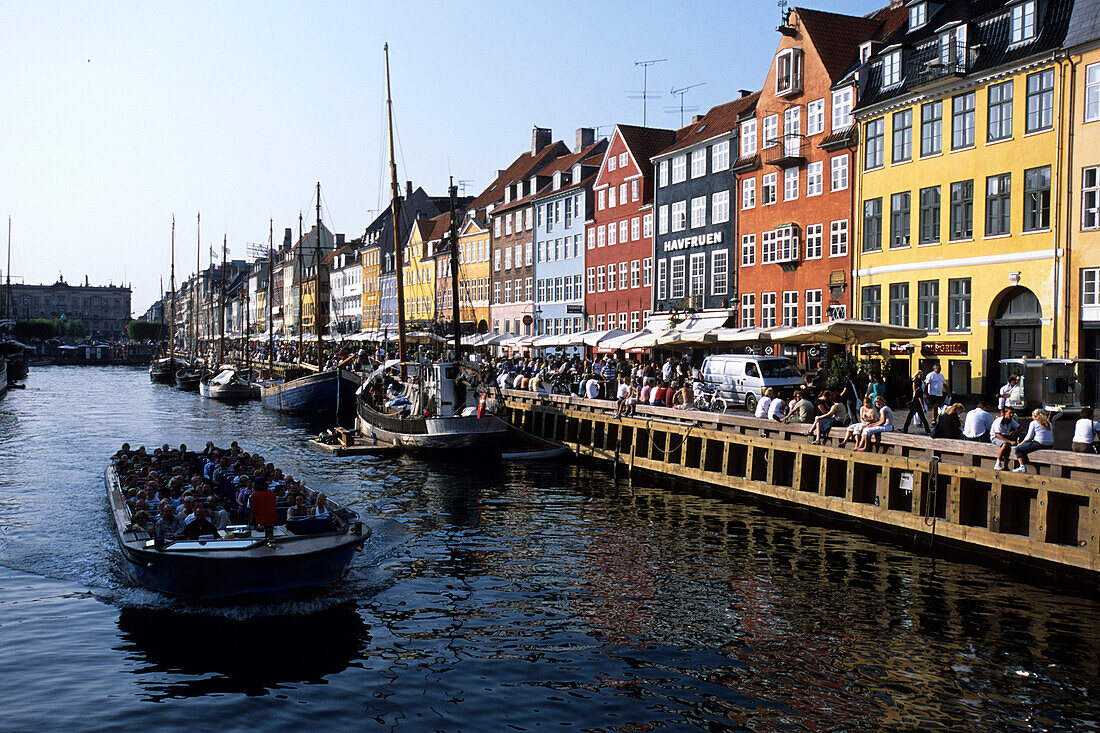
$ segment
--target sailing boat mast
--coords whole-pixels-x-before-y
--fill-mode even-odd
[[[174,330],[176,310],[175,303],[174,270],[174,258],[175,248],[174,244],[175,224],[174,214],[172,218],[171,243],[171,264],[170,275],[171,301],[171,314],[169,324],[169,338],[168,355],[170,359],[174,351]]]
[[[459,258],[457,216],[457,187],[453,184],[453,175],[450,179],[449,193],[450,197],[450,229],[451,251],[450,255],[451,275],[452,313],[454,336],[454,360],[457,364],[461,359],[461,326],[459,298]]]
[[[298,364],[304,363],[302,320],[303,303],[303,269],[302,265],[303,233],[302,215],[300,211],[299,218],[299,240],[296,246],[296,265],[298,284],[297,330],[298,332]]]
[[[315,270],[314,283],[314,310],[313,317],[317,348],[317,364],[319,372],[323,367],[322,330],[320,314],[322,305],[320,284],[321,280],[321,189],[319,181],[316,188],[317,201],[316,206],[317,220],[315,232],[316,236],[315,258],[314,265]]]
[[[200,259],[201,247],[201,212],[197,212],[196,247],[196,271],[191,300],[192,310],[191,327],[192,325],[192,353],[191,357],[193,362],[197,357],[199,352],[199,295],[198,291],[201,271],[201,263]]]
[[[223,234],[223,247],[221,267],[220,300],[219,333],[219,338],[218,361],[219,367],[224,361],[225,318],[226,292],[226,266],[227,244],[227,235]]]
[[[12,297],[11,284],[11,276],[10,272],[11,266],[11,243],[12,219],[9,214],[8,229],[7,262],[5,271],[6,273],[6,289],[4,305],[4,312],[6,318],[14,318],[14,302]]]
[[[384,46],[386,75],[389,159],[391,178],[392,204],[392,226],[393,230],[396,277],[397,302],[398,359],[401,366],[402,380],[407,377],[405,362],[406,352],[403,276],[403,254],[401,249],[400,228],[400,191],[395,160],[394,135],[392,113],[392,97],[391,93],[388,48],[388,42]]]
[[[268,262],[269,276],[267,298],[268,311],[267,316],[267,328],[269,336],[268,342],[269,360],[269,372],[268,379],[273,378],[274,358],[273,338],[274,334],[273,329],[273,298],[274,294],[273,289],[274,278],[273,237],[273,219],[269,219],[269,255]]]

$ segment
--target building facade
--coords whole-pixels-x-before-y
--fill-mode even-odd
[[[855,110],[861,133],[856,274],[860,314],[865,319],[919,327],[930,333],[917,347],[922,367],[939,361],[955,394],[993,394],[1008,372],[1002,358],[1065,355],[1057,338],[1059,311],[1066,306],[1058,290],[1065,244],[1055,217],[1055,192],[1065,191],[1058,131],[1065,129],[1067,68],[1057,60],[1072,8],[1070,0],[1027,1],[985,4],[976,12],[971,3],[909,3],[909,21],[867,59],[858,73],[864,93]]]
[[[329,278],[331,318],[329,324],[330,333],[348,335],[359,332],[363,324],[363,268],[361,251],[354,245],[342,245],[342,235],[337,235],[337,249],[331,261]]]
[[[592,219],[586,223],[585,304],[588,328],[602,330],[616,328],[639,331],[649,319],[652,303],[651,293],[653,260],[653,157],[676,141],[673,130],[617,124],[593,186],[595,201]]]
[[[72,285],[59,275],[59,280],[51,285],[19,284],[10,284],[10,302],[12,306],[12,317],[19,319],[54,319],[79,320],[84,324],[86,335],[104,338],[119,338],[124,334],[131,317],[131,289],[127,286],[91,286],[86,279],[84,285]]]
[[[473,322],[478,333],[486,333],[490,328],[491,321],[490,304],[491,276],[490,265],[491,242],[490,231],[483,208],[482,210],[468,210],[465,214],[458,236],[460,259],[460,275],[459,290],[461,317],[464,322]]]

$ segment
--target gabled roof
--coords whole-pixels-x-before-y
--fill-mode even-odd
[[[622,124],[618,124],[615,129],[620,135],[643,175],[647,177],[652,174],[652,158],[658,153],[673,144],[677,139],[677,131],[663,128],[652,128]]]
[[[445,212],[430,220],[431,228],[425,238],[428,241],[441,240],[448,230],[451,223],[451,212]]]
[[[821,62],[832,82],[840,81],[859,59],[859,46],[869,40],[881,40],[888,37],[907,22],[907,9],[902,5],[896,8],[886,7],[866,17],[849,16],[801,7],[797,9],[798,16],[806,33],[810,38]]]
[[[549,162],[562,155],[568,155],[570,151],[563,142],[559,141],[543,147],[534,155],[528,150],[516,158],[510,166],[506,169],[480,194],[469,204],[470,208],[482,208],[503,200],[505,187],[519,180],[526,179],[532,174],[539,171]]]
[[[737,128],[739,119],[754,111],[760,96],[759,91],[711,108],[703,117],[678,131],[675,143],[659,152],[655,157],[662,157],[673,152],[687,148]]]

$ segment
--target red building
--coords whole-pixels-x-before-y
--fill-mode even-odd
[[[585,308],[588,328],[601,330],[615,328],[638,331],[644,327],[652,307],[653,231],[653,166],[650,159],[675,141],[675,131],[617,124],[593,188],[596,202],[592,221],[586,223],[586,291]]]
[[[737,177],[736,205],[740,208],[738,232],[739,325],[745,327],[802,326],[851,315],[852,223],[851,216],[855,179],[856,128],[851,114],[858,92],[853,72],[860,60],[861,44],[885,37],[906,20],[904,6],[880,10],[869,17],[855,17],[798,8],[789,12],[779,30],[782,35],[753,116],[740,122],[740,151],[734,167]]]

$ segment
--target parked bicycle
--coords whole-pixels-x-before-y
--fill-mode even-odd
[[[700,386],[695,389],[696,394],[695,405],[697,409],[721,414],[725,414],[729,407],[727,401],[717,394],[716,390]]]

